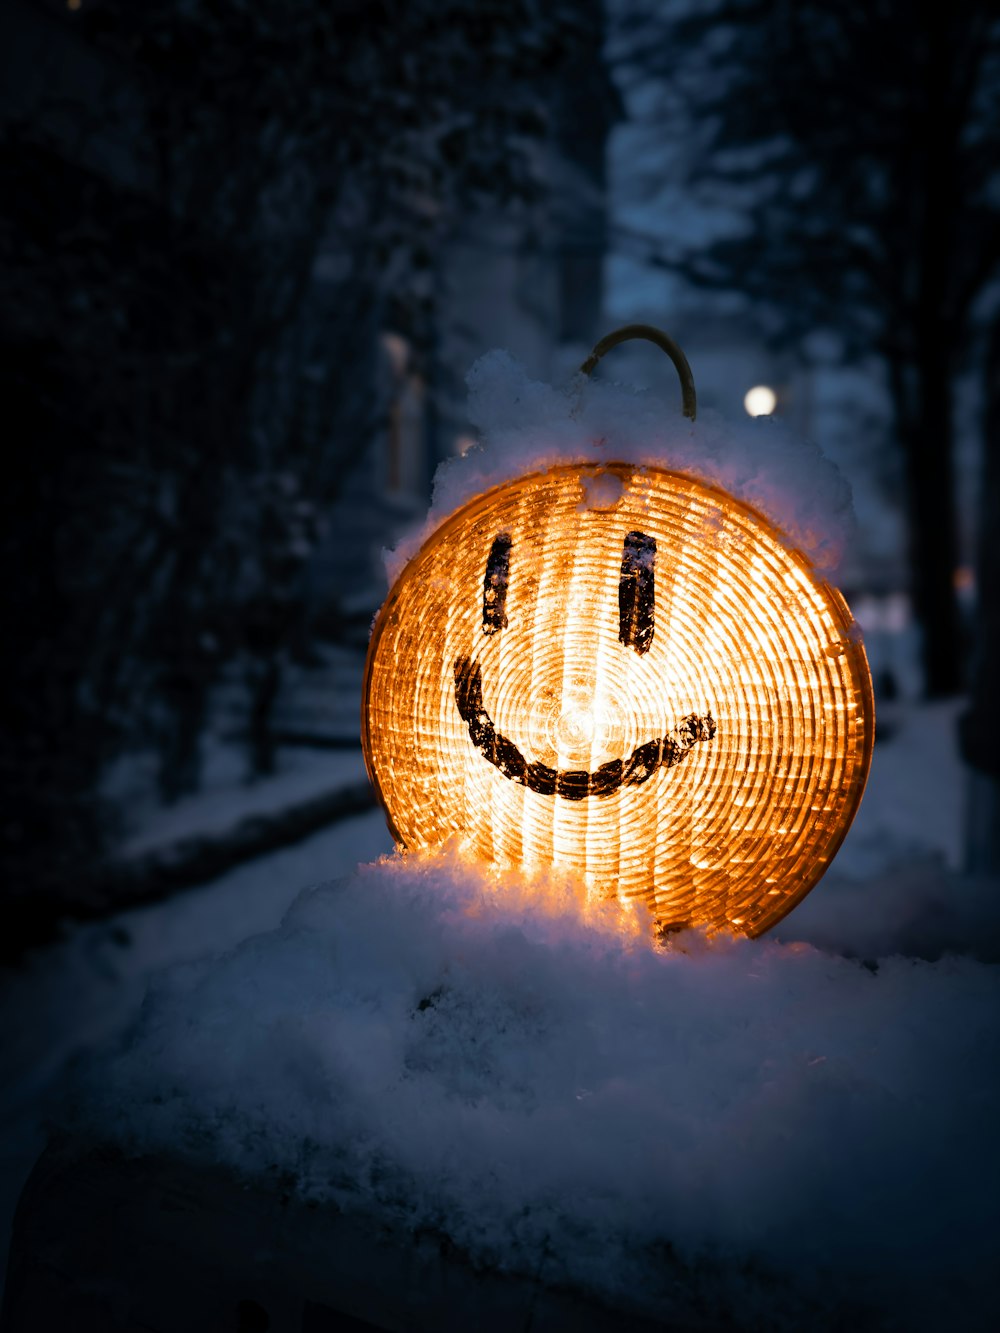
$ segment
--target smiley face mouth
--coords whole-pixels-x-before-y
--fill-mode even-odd
[[[663,737],[651,740],[634,749],[627,759],[610,761],[594,771],[560,771],[540,763],[528,763],[516,745],[497,731],[483,703],[481,668],[470,657],[459,657],[454,666],[456,704],[473,743],[483,756],[506,777],[540,795],[557,795],[569,800],[582,800],[589,796],[608,797],[623,786],[640,786],[662,768],[670,768],[682,761],[696,743],[710,740],[716,735],[716,724],[710,713],[686,715],[674,730]]]

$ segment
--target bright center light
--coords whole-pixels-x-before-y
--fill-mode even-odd
[[[596,732],[592,713],[582,709],[572,708],[563,713],[558,722],[557,729],[560,740],[569,747],[578,747],[583,744],[590,744]]]
[[[769,416],[775,411],[777,400],[774,390],[766,385],[759,385],[751,388],[744,397],[744,406],[747,413],[752,417]]]

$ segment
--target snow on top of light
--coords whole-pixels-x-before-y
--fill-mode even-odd
[[[477,1262],[544,1277],[660,1319],[737,1317],[738,1327],[826,1327],[815,1311],[890,1310],[901,1328],[945,1327],[952,1300],[970,1329],[991,1280],[984,1257],[997,1242],[989,1181],[996,1180],[1000,995],[997,970],[967,957],[928,962],[893,956],[869,966],[799,944],[683,935],[668,949],[655,947],[640,915],[581,901],[571,886],[497,880],[453,857],[396,856],[303,895],[278,931],[251,938],[227,956],[176,968],[152,988],[139,1023],[117,1051],[90,1069],[84,1103],[92,1132],[130,1148],[192,1155],[260,1177],[275,1169],[293,1173],[299,1193],[405,1227],[436,1227]]]
[[[693,423],[651,394],[577,374],[564,388],[533,381],[507,351],[495,350],[480,358],[470,370],[468,415],[480,439],[462,455],[443,461],[435,476],[431,509],[424,525],[385,556],[390,583],[395,580],[403,566],[444,519],[474,497],[506,481],[565,462],[627,462],[679,471],[720,487],[760,510],[822,569],[831,570],[839,563],[853,523],[850,489],[842,475],[815,445],[796,438],[780,421],[767,418],[730,422],[707,410]]]

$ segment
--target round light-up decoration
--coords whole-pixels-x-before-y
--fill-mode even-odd
[[[375,623],[366,666],[362,742],[368,769],[398,843],[428,850],[457,837],[468,854],[488,863],[531,871],[553,867],[579,873],[591,892],[644,902],[663,929],[694,925],[760,934],[784,916],[820,878],[854,818],[868,776],[874,729],[871,677],[847,604],[765,516],[720,489],[673,471],[624,463],[560,465],[495,488],[466,505],[442,525],[404,569]],[[605,352],[632,337],[651,340],[670,356],[680,376],[684,416],[695,419],[696,395],[688,360],[670,336],[649,325],[629,325],[603,337],[580,369],[589,375]]]
[[[693,924],[759,934],[780,919],[817,882],[840,843],[859,804],[872,755],[873,709],[869,669],[846,604],[763,515],[719,489],[674,472],[616,464],[559,466],[490,490],[449,518],[403,570],[377,620],[366,665],[362,732],[366,762],[396,838],[406,849],[432,848],[457,835],[468,853],[486,862],[531,870],[552,866],[582,873],[590,890],[643,900],[662,926]]]

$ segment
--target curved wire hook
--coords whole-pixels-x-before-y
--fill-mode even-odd
[[[631,324],[622,327],[604,336],[595,346],[579,369],[584,375],[591,375],[599,360],[609,351],[624,341],[641,338],[653,342],[671,358],[678,373],[682,392],[682,414],[694,422],[696,417],[697,399],[693,376],[690,366],[684,353],[679,346],[669,335],[653,326],[644,324]]]

